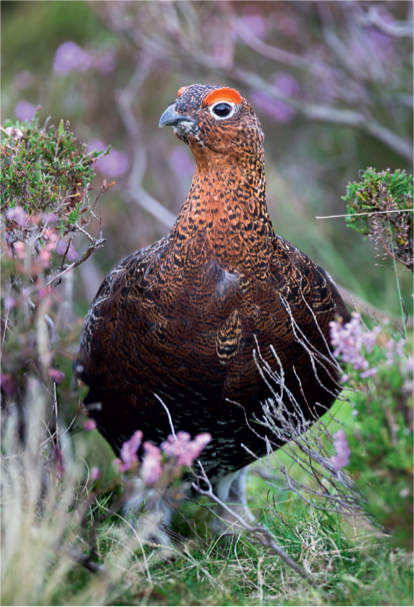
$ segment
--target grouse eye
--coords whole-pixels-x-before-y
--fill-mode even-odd
[[[226,118],[230,116],[232,114],[233,106],[227,103],[221,102],[213,106],[211,111],[216,117],[221,118]]]

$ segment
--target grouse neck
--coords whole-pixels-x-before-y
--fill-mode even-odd
[[[170,235],[173,239],[177,238],[182,241],[195,236],[197,232],[207,232],[210,238],[214,240],[214,235],[226,233],[229,237],[233,237],[237,234],[249,235],[252,243],[252,235],[258,238],[268,237],[274,234],[267,208],[266,199],[266,187],[263,156],[247,157],[231,162],[226,158],[216,156],[215,161],[201,162],[197,158],[197,164],[191,187],[187,198],[180,212]]]

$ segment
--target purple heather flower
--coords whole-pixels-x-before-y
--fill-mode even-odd
[[[29,87],[33,82],[33,77],[31,73],[27,70],[24,70],[17,73],[14,80],[14,84],[17,89],[23,89]]]
[[[6,296],[4,299],[3,304],[5,309],[9,310],[13,308],[15,304],[16,303],[14,298],[10,296]]]
[[[95,420],[93,419],[89,419],[83,423],[83,427],[85,431],[92,431],[96,429],[97,425]]]
[[[395,351],[397,355],[397,356],[402,357],[404,353],[403,350],[403,348],[406,342],[405,339],[401,338],[395,345]]]
[[[142,431],[137,430],[130,439],[124,442],[121,448],[120,454],[120,458],[122,462],[119,469],[123,472],[131,468],[132,464],[138,461],[137,452],[141,444],[142,439],[143,435]]]
[[[185,177],[191,177],[194,173],[195,168],[195,164],[186,151],[180,147],[175,147],[173,151],[169,155],[169,162],[170,166],[174,173],[180,176]]]
[[[21,100],[15,105],[14,112],[18,120],[22,122],[26,120],[29,121],[33,119],[36,111],[36,107],[31,103],[26,100]]]
[[[375,54],[377,56],[383,60],[387,60],[393,57],[394,51],[394,40],[388,35],[384,32],[375,27],[368,27],[365,31],[365,40],[366,44]],[[385,21],[388,19],[383,19]]]
[[[378,369],[374,367],[372,368],[370,368],[365,371],[361,372],[360,377],[360,378],[364,379],[369,377],[377,373],[378,371]]]
[[[141,473],[144,483],[148,486],[154,485],[159,479],[162,473],[161,460],[162,456],[159,448],[151,443],[147,441],[142,445],[145,452],[145,456],[143,460]]]
[[[53,368],[49,369],[49,375],[56,384],[60,384],[65,377],[65,373],[63,373],[63,372]]]
[[[62,238],[57,242],[56,247],[56,249],[55,250],[58,255],[62,255],[65,253],[67,246],[67,241],[66,243],[65,239]]]
[[[403,357],[403,348],[406,342],[402,337],[397,343],[392,339],[388,340],[385,346],[385,352],[388,365],[389,364],[394,364],[395,360],[395,356],[399,357]]]
[[[26,225],[27,221],[27,214],[22,207],[18,206],[14,207],[16,208],[9,209],[7,210],[6,215],[7,218],[14,221],[19,225],[23,227]]]
[[[83,72],[89,69],[92,63],[90,55],[75,43],[71,41],[67,41],[60,45],[56,51],[55,55],[53,68],[56,74],[66,74],[74,70]]]
[[[287,73],[277,73],[274,79],[274,85],[278,91],[282,94],[287,97],[296,97],[300,92],[300,87],[298,81],[291,74]]]
[[[266,32],[266,22],[263,17],[260,8],[253,5],[249,5],[242,10],[242,14],[241,18],[245,26],[250,30],[252,34],[261,39],[265,38]]]
[[[291,107],[282,101],[274,98],[262,91],[258,90],[253,90],[250,95],[250,97],[254,105],[267,113],[270,117],[279,122],[284,123],[291,121],[296,114],[296,110]]]
[[[44,223],[47,225],[51,223],[52,223],[58,219],[58,216],[54,213],[47,213],[43,215],[43,216]]]
[[[195,459],[199,456],[201,452],[210,441],[212,437],[209,433],[201,433],[195,437],[193,441],[191,441],[191,436],[186,432],[178,432],[176,438],[170,434],[167,440],[160,445],[166,455],[174,457],[177,459],[177,465],[190,467]]]
[[[66,240],[63,238],[57,242],[55,250],[58,255],[64,255],[65,252],[67,248],[67,244]],[[73,261],[77,259],[79,255],[78,254],[74,247],[72,241],[69,246],[69,247],[66,258],[69,261]]]
[[[336,469],[341,469],[349,464],[349,457],[351,452],[348,443],[345,432],[341,429],[334,433],[334,441],[335,455],[330,458],[331,463],[333,464]]]
[[[372,352],[377,340],[377,336],[381,331],[381,327],[376,327],[371,331],[364,331],[361,322],[361,316],[356,312],[352,312],[352,320],[343,326],[339,323],[333,320],[330,324],[330,330],[331,342],[335,349],[333,353],[335,357],[341,356],[344,362],[352,364],[354,370],[362,370],[361,377],[366,378],[378,371],[375,369],[369,369],[369,363],[366,359],[362,350],[364,348],[368,353]]]
[[[114,149],[112,149],[109,155],[99,160],[96,168],[100,173],[112,178],[121,176],[128,171],[129,165],[128,156],[125,152],[121,152]]]
[[[118,177],[128,171],[129,165],[128,156],[125,152],[121,152],[111,148],[110,154],[99,159],[96,165],[96,170],[109,177]],[[97,139],[89,141],[88,147],[88,151],[104,151],[108,148],[103,142]]]
[[[72,242],[70,242],[70,243],[67,255],[67,259],[68,261],[72,261],[76,260],[79,256],[77,252],[74,247]]]
[[[91,479],[95,481],[96,480],[98,479],[100,475],[100,471],[99,467],[92,467],[91,472]]]

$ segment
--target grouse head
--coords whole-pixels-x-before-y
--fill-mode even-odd
[[[224,157],[231,157],[233,161],[248,156],[262,156],[264,136],[258,119],[249,103],[233,88],[194,84],[179,89],[176,101],[169,105],[161,117],[159,126],[172,126],[176,135],[190,147],[197,163],[213,158],[217,161],[222,161]]]

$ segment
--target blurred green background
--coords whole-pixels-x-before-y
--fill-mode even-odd
[[[194,164],[188,149],[174,137],[173,131],[157,129],[160,114],[175,97],[179,87],[196,82],[232,86],[250,100],[260,118],[265,135],[266,166],[269,211],[276,231],[324,266],[342,287],[389,314],[400,314],[394,269],[379,258],[374,245],[346,226],[344,218],[316,219],[321,216],[344,214],[346,183],[359,180],[359,171],[371,166],[379,170],[400,168],[412,172],[412,32],[406,25],[412,10],[411,2],[226,2],[159,2],[11,1],[2,3],[2,119],[30,119],[39,104],[57,127],[61,118],[69,121],[79,140],[97,149],[110,144],[113,152],[97,164],[96,190],[103,179],[117,183],[103,199],[102,214],[106,246],[79,268],[76,281],[78,313],[83,314],[105,274],[119,258],[166,235],[189,190]],[[398,269],[406,306],[411,311],[411,273]],[[87,243],[74,241],[80,253]]]

